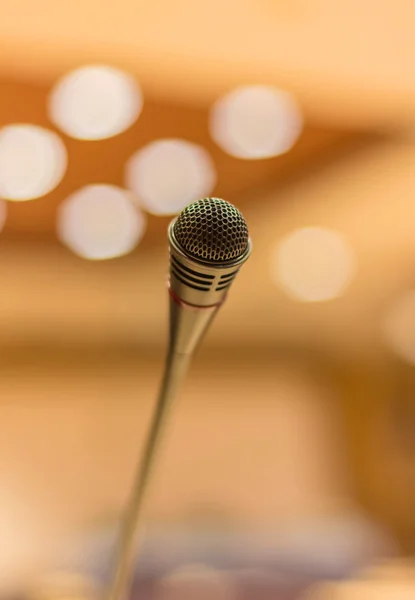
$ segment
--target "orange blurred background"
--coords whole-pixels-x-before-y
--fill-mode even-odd
[[[194,538],[211,527],[227,540],[242,531],[254,537],[270,531],[278,553],[339,570],[371,564],[383,555],[409,557],[415,550],[415,233],[415,86],[413,26],[415,6],[406,0],[389,3],[316,0],[203,3],[186,0],[143,2],[16,0],[0,6],[0,331],[1,372],[0,435],[0,593],[33,592],[39,579],[52,571],[71,548],[79,566],[86,541],[114,527],[123,509],[161,375],[167,332],[167,224],[187,203],[210,194],[234,202],[248,221],[254,249],[194,364],[171,421],[148,508],[149,531],[191,531]]]

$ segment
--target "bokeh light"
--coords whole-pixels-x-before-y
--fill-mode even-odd
[[[111,67],[98,65],[84,67],[73,71],[58,81],[51,93],[49,100],[49,115],[52,121],[63,131],[68,135],[74,138],[86,140],[95,140],[108,138],[116,135],[128,129],[137,119],[141,113],[143,102],[141,90],[135,79],[127,73]]]
[[[403,295],[393,303],[388,312],[382,325],[384,335],[387,342],[394,352],[404,360],[411,364],[415,364],[415,290],[411,290]]]
[[[114,186],[101,184],[103,185],[89,185],[77,191],[67,198],[59,209],[57,226],[59,239],[75,253],[80,256],[91,260],[100,260],[114,258],[131,252],[141,240],[146,228],[146,216],[135,207],[128,192]]]
[[[236,600],[237,598],[235,586],[231,575],[203,565],[187,565],[168,574],[158,583],[156,593],[156,600]]]
[[[212,137],[219,146],[229,154],[239,158],[248,159],[262,159],[276,156],[287,152],[294,145],[301,133],[303,125],[301,113],[293,97],[288,93],[272,87],[260,86],[248,86],[238,88],[220,99],[212,106],[210,113],[210,132]]]
[[[7,200],[22,201],[34,199],[45,195],[54,189],[61,181],[65,174],[67,166],[67,154],[65,146],[59,137],[52,131],[30,124],[14,124],[1,128],[0,133],[0,196]]]
[[[283,288],[289,295],[298,300],[306,302],[314,302],[330,300],[339,296],[343,293],[353,277],[355,270],[355,258],[352,250],[344,238],[338,232],[316,227],[310,227],[297,230],[291,233],[277,245],[272,262],[272,275],[277,284]]]
[[[141,204],[148,212],[158,215],[170,215],[179,213],[186,205],[199,198],[210,195],[216,183],[216,174],[213,162],[208,152],[201,146],[179,139],[161,139],[148,144],[133,155],[127,163],[125,171],[125,181],[126,187],[132,190],[139,200]]]

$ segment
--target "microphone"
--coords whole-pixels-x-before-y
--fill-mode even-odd
[[[218,198],[205,198],[188,205],[168,227],[168,238],[170,249],[170,271],[168,283],[170,310],[169,342],[162,383],[142,455],[137,470],[130,499],[124,518],[115,561],[115,567],[108,600],[123,600],[131,585],[136,553],[136,543],[143,515],[143,505],[169,409],[186,374],[190,361],[218,310],[225,300],[230,287],[243,263],[247,260],[251,252],[251,242],[246,223],[241,213],[230,203]]]
[[[170,246],[170,276],[169,281],[170,303],[170,338],[169,351],[181,354],[190,354],[196,349],[213,317],[225,299],[228,291],[241,266],[247,259],[251,251],[251,244],[246,223],[241,213],[232,204],[217,198],[206,198],[195,202],[185,208],[170,225],[168,231],[168,238]]]

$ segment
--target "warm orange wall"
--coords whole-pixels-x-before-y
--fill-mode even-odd
[[[149,517],[153,520],[187,520],[192,514],[207,517],[213,514],[236,526],[267,528],[289,523],[291,519],[327,515],[340,510],[344,500],[350,500],[349,479],[335,406],[330,392],[313,383],[307,371],[278,365],[278,360],[262,364],[253,358],[229,362],[225,355],[214,360],[200,357],[191,373],[188,384],[172,415],[149,504]],[[1,481],[0,506],[0,572],[10,581],[19,574],[39,571],[41,564],[52,559],[85,527],[91,527],[97,520],[110,518],[123,507],[157,387],[160,362],[126,360],[126,364],[113,359],[92,364],[67,356],[66,366],[52,358],[43,365],[35,358],[30,362],[4,366],[0,380],[0,464]]]

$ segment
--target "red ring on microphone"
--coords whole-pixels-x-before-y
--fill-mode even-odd
[[[205,309],[209,309],[215,306],[220,306],[225,300],[227,296],[226,294],[218,303],[211,305],[205,306],[189,304],[190,303],[185,302],[177,296],[177,295],[172,289],[170,285],[170,281],[168,281],[168,290],[171,297],[175,303],[184,308],[192,308]]]

